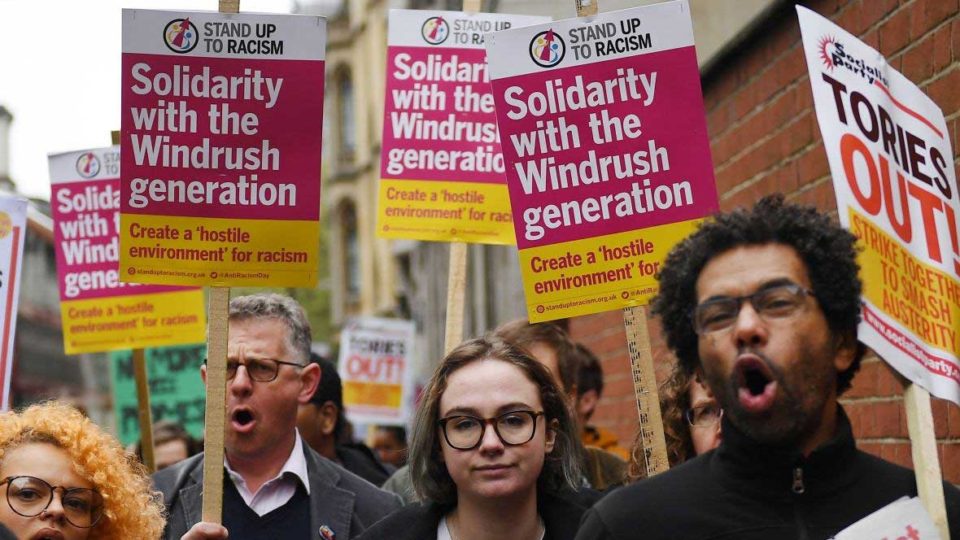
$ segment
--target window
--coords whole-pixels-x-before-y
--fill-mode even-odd
[[[348,164],[353,162],[356,148],[356,137],[354,107],[354,97],[351,74],[348,68],[344,67],[338,70],[336,77],[337,107],[337,114],[336,118],[339,135],[338,146],[338,159],[340,163]]]

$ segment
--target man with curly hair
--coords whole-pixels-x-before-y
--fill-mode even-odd
[[[163,496],[169,515],[165,538],[171,540],[225,539],[229,531],[230,538],[257,539],[297,538],[350,540],[401,505],[398,497],[385,492],[321,456],[304,443],[296,428],[298,405],[308,403],[320,380],[320,366],[309,362],[311,337],[309,324],[302,307],[291,298],[276,294],[260,294],[232,298],[229,309],[224,477],[222,526],[201,521],[203,453],[156,473],[154,481]]]
[[[723,410],[721,446],[667,472],[611,494],[585,516],[577,540],[636,538],[640,529],[645,540],[716,538],[759,539],[782,538],[825,539],[900,497],[917,495],[913,472],[857,450],[849,421],[837,399],[850,385],[865,350],[857,340],[861,292],[854,236],[814,209],[785,203],[781,195],[760,200],[753,208],[719,215],[672,249],[659,276],[660,290],[652,308],[661,318],[668,345],[676,354],[681,368],[691,373],[699,368]],[[945,484],[949,521],[954,534],[960,534],[960,490]]]

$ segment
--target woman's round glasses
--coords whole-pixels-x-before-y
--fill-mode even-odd
[[[442,430],[446,441],[451,447],[460,450],[471,450],[476,448],[480,445],[487,425],[492,423],[495,433],[505,446],[515,446],[524,444],[532,440],[536,432],[537,417],[542,416],[544,412],[524,411],[510,411],[493,418],[482,418],[466,415],[456,415],[440,419],[438,423]]]
[[[61,504],[66,520],[77,528],[89,528],[95,526],[103,514],[103,498],[96,490],[76,487],[52,486],[42,479],[31,476],[12,476],[0,481],[0,485],[7,484],[6,498],[11,510],[24,517],[35,517],[47,510],[52,502],[55,490],[61,490]]]
[[[716,425],[723,416],[723,409],[716,404],[706,404],[684,410],[684,417],[689,425],[695,427],[708,427]]]

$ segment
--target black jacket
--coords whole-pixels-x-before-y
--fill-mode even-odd
[[[393,468],[380,462],[371,449],[362,444],[347,444],[336,446],[335,451],[342,467],[380,488],[395,470]]]
[[[429,502],[410,504],[381,520],[362,534],[358,540],[437,540],[437,528],[442,517],[453,509],[450,507]],[[600,496],[599,492],[589,489],[583,489],[577,492],[565,492],[561,495],[542,493],[538,494],[538,511],[544,522],[546,531],[544,540],[573,540],[579,521],[583,514]]]
[[[723,420],[723,441],[718,449],[698,457],[664,473],[611,493],[586,514],[576,540],[664,539],[719,540],[813,540],[829,538],[858,520],[905,495],[916,496],[917,490],[913,471],[887,462],[856,449],[849,421],[841,408],[838,418],[838,432],[834,439],[804,458],[796,451],[761,446],[736,429],[725,416]],[[960,535],[960,490],[944,483],[948,517],[952,536]]]
[[[311,529],[314,540],[321,540],[320,528],[326,526],[334,532],[337,540],[350,540],[372,524],[401,506],[401,500],[396,495],[385,492],[321,456],[304,443],[308,475],[310,482]],[[155,488],[162,493],[168,517],[164,538],[168,540],[177,540],[196,523],[201,520],[201,505],[203,478],[203,452],[156,473],[153,477]],[[230,531],[232,539],[243,538],[242,532]]]

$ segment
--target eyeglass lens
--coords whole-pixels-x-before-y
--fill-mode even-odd
[[[259,382],[269,382],[275,379],[278,373],[279,365],[276,361],[269,359],[250,359],[243,362],[248,375],[253,380]],[[233,379],[236,375],[238,368],[242,363],[234,360],[228,360],[226,374],[228,379]]]
[[[18,476],[10,479],[7,491],[7,501],[13,511],[25,517],[33,517],[39,515],[51,505],[56,488],[61,490],[61,503],[66,519],[76,527],[85,528],[91,527],[96,524],[103,512],[103,500],[101,495],[93,489],[81,488],[68,488],[60,486],[54,487],[44,480],[30,476]]]
[[[493,423],[496,434],[505,445],[520,445],[530,441],[535,433],[537,413],[530,411],[513,411],[491,419],[482,419],[470,416],[454,416],[444,419],[443,426],[444,433],[448,443],[454,448],[465,450],[477,447],[482,440],[487,423]]]
[[[686,410],[686,420],[690,425],[698,427],[703,427],[715,425],[719,421],[722,414],[722,408],[715,404],[703,405]]]

